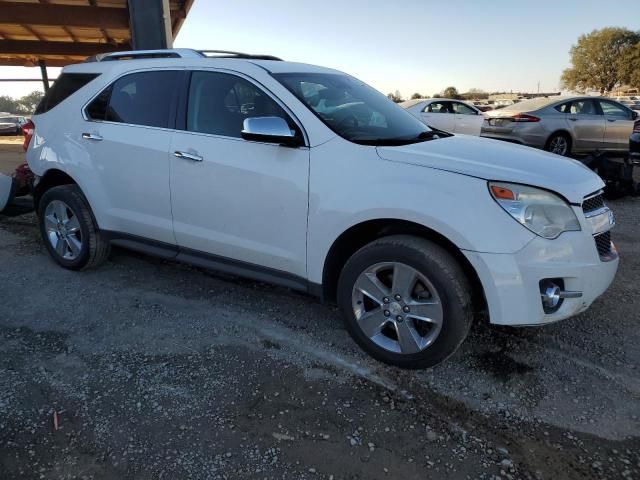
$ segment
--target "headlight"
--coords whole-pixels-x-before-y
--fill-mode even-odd
[[[498,204],[517,221],[530,230],[540,236],[550,239],[555,239],[562,233],[566,231],[577,231],[581,230],[579,222],[570,205],[558,195],[542,189],[523,185],[498,182],[489,182],[489,191]]]

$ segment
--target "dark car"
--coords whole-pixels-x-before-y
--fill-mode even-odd
[[[10,116],[0,116],[0,134],[6,134],[17,135],[21,134],[21,129],[22,125],[26,123],[26,118],[22,116],[17,116],[14,115]]]
[[[640,118],[635,120],[633,131],[629,140],[629,145],[630,157],[633,162],[640,165]]]

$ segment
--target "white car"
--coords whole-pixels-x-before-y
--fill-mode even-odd
[[[474,106],[459,100],[436,98],[430,99],[421,99],[409,100],[399,104],[427,125],[443,131],[455,133],[479,136],[484,119],[483,112]]]
[[[65,67],[25,128],[28,162],[35,175],[34,196],[42,237],[54,261],[68,269],[92,268],[107,258],[111,244],[298,289],[339,304],[353,339],[375,358],[405,368],[433,366],[455,352],[465,338],[476,315],[483,311],[492,323],[506,325],[543,325],[583,312],[612,283],[619,259],[609,234],[614,220],[602,197],[603,180],[577,162],[537,150],[469,136],[435,132],[380,93],[349,75],[331,69],[242,54],[213,59],[195,50],[127,52]]]

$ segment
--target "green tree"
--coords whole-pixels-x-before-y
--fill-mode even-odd
[[[608,27],[600,30],[595,30],[588,34],[580,36],[576,45],[573,45],[570,51],[572,66],[563,71],[561,79],[562,86],[566,89],[581,92],[592,89],[597,90],[602,94],[609,92],[623,83],[627,74],[627,68],[624,64],[631,51],[640,40],[640,34],[624,28]]]
[[[397,103],[403,102],[404,100],[401,95],[401,93],[397,90],[396,89],[395,93],[390,93],[386,96],[394,102]]]
[[[17,101],[11,97],[7,96],[0,96],[0,112],[16,113],[17,107]]]
[[[623,82],[632,87],[640,89],[640,41],[634,47],[628,50],[628,52],[624,55],[622,64]]]
[[[418,99],[427,98],[421,94],[416,92],[411,97],[412,101],[414,99]]]
[[[444,98],[459,99],[461,99],[461,97],[456,88],[456,87],[451,86],[446,88],[442,94]]]
[[[473,88],[472,88],[467,92],[460,95],[465,99],[470,100],[476,100],[487,99],[489,95],[489,94],[481,89]]]
[[[29,94],[22,97],[17,101],[17,109],[16,113],[21,113],[29,115],[33,113],[44,95],[42,91],[34,91]]]

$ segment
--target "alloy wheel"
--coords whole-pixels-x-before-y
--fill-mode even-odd
[[[402,354],[414,354],[422,351],[433,343],[441,331],[443,319],[443,310],[440,298],[435,288],[426,276],[411,266],[397,262],[383,262],[370,266],[358,276],[352,290],[352,307],[357,323],[365,335],[378,346],[391,352]]]
[[[44,218],[44,222],[47,238],[57,255],[66,260],[74,260],[79,256],[82,249],[82,233],[78,217],[72,209],[65,203],[59,200],[53,200],[46,207]]]
[[[562,136],[556,136],[551,140],[550,145],[550,150],[552,153],[564,156],[567,152],[568,148],[568,143],[566,138]]]

